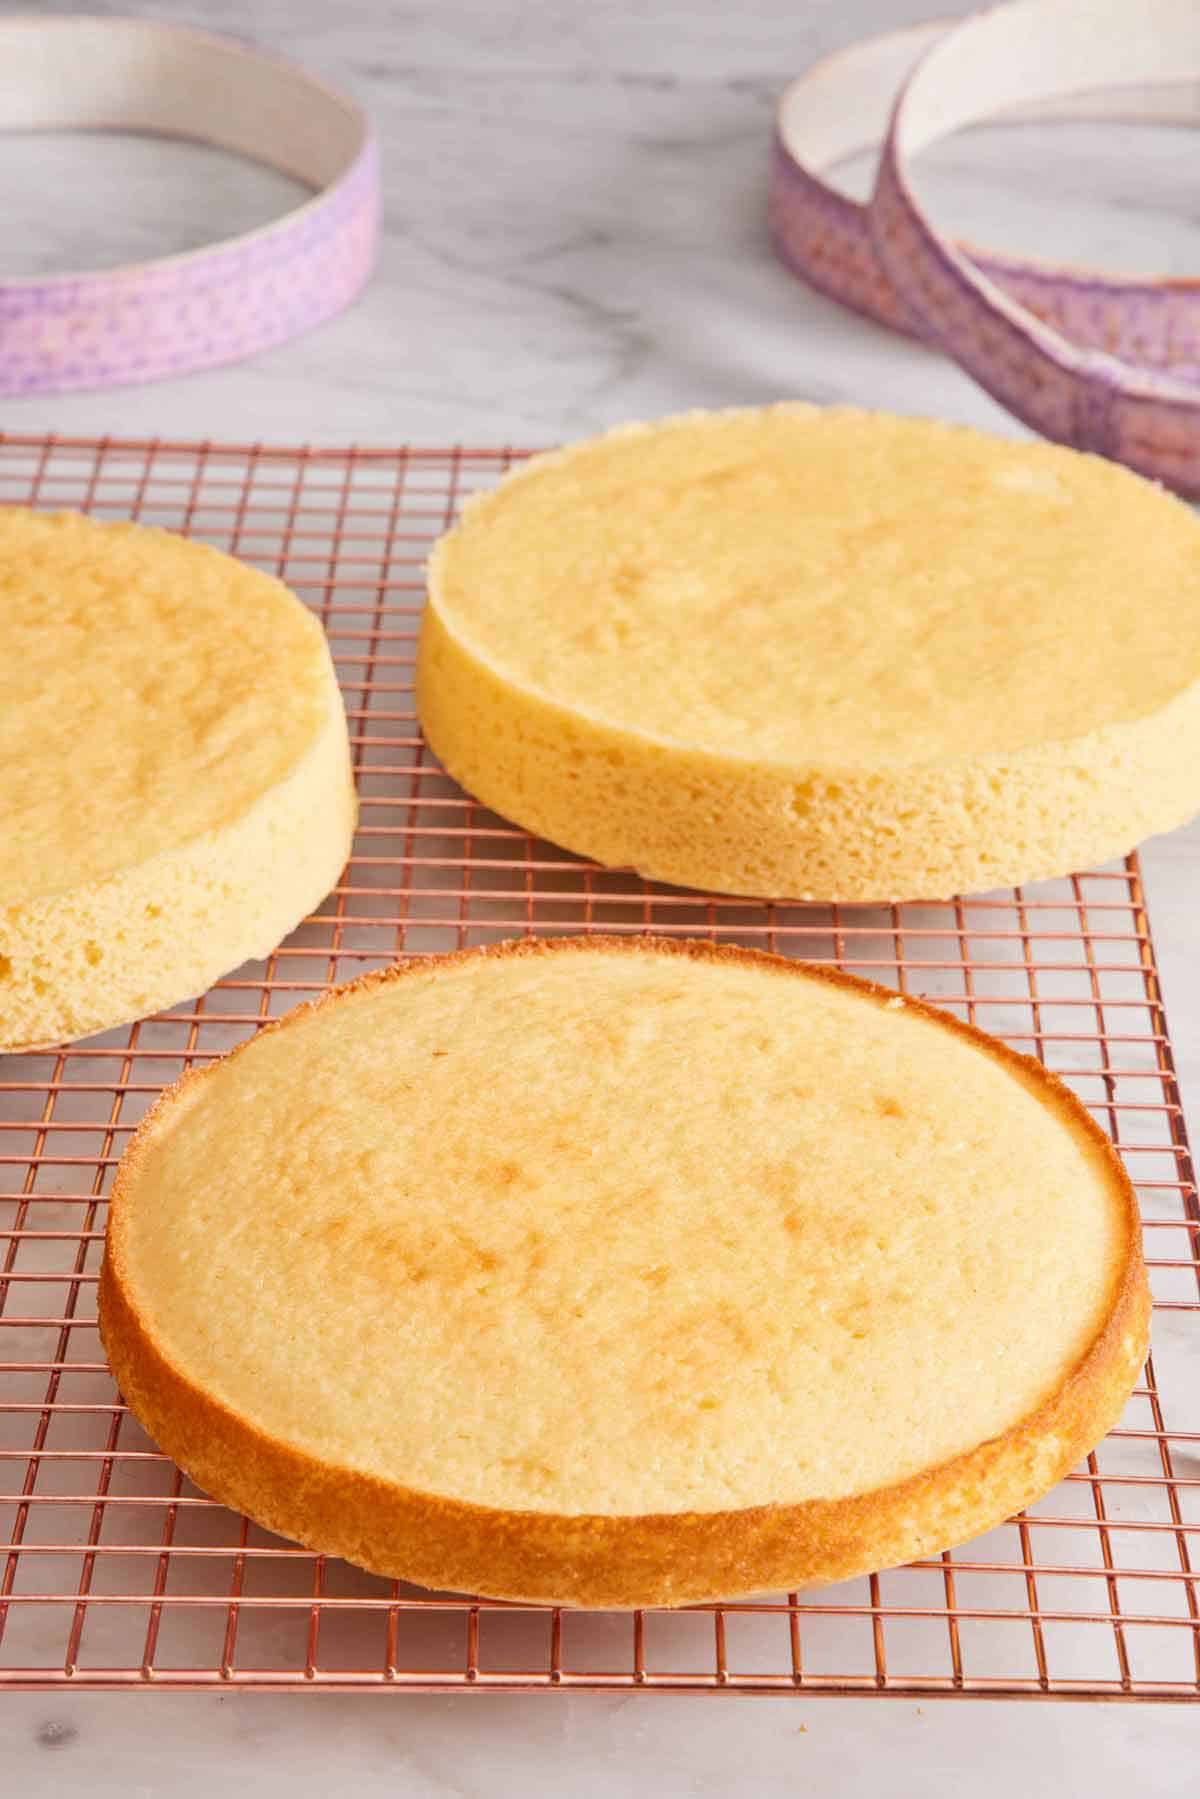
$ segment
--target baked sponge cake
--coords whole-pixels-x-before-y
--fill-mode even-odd
[[[265,955],[331,889],[348,854],[356,816],[345,718],[324,636],[317,621],[280,582],[211,548],[156,529],[0,507],[0,1050],[31,1046],[89,1034],[177,1003],[250,957]]]
[[[388,1576],[507,1598],[613,1607],[689,1601],[833,1581],[960,1542],[1047,1490],[1118,1418],[1147,1350],[1147,1297],[1133,1193],[1114,1151],[1078,1103],[1041,1067],[918,1002],[771,956],[688,943],[573,938],[409,963],[327,994],[165,1095],[137,1132],[116,1176],[100,1290],[101,1335],[124,1395],[143,1425],[202,1488],[274,1530]]]
[[[1113,463],[1050,445],[1002,440],[944,424],[849,410],[786,406],[686,416],[629,428],[530,462],[468,508],[433,553],[420,649],[417,701],[428,741],[451,774],[491,808],[581,855],[667,881],[742,894],[856,902],[939,897],[1062,874],[1124,853],[1145,836],[1179,825],[1200,805],[1200,522],[1184,504]]]

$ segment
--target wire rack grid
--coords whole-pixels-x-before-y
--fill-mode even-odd
[[[44,1054],[0,1058],[0,1686],[405,1690],[585,1688],[968,1696],[1200,1698],[1200,1220],[1137,863],[951,904],[862,908],[756,903],[655,886],[623,872],[602,871],[525,834],[470,800],[439,769],[417,732],[410,683],[425,552],[468,492],[493,483],[515,452],[464,448],[324,451],[153,441],[88,440],[0,437],[0,501],[134,518],[186,531],[283,576],[325,622],[343,685],[363,808],[352,860],[329,900],[263,963],[245,966],[205,995],[156,1018]],[[701,935],[838,965],[932,999],[1039,1057],[1068,1080],[1120,1146],[1140,1193],[1155,1306],[1154,1354],[1116,1431],[1050,1495],[984,1538],[940,1557],[826,1590],[679,1611],[609,1614],[507,1605],[391,1584],[282,1541],[209,1501],[145,1438],[116,1393],[96,1337],[94,1300],[108,1186],[128,1134],[164,1084],[226,1050],[317,989],[392,960],[515,936],[593,931]]]

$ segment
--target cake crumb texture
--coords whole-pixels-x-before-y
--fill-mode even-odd
[[[610,866],[631,866],[654,878],[735,893],[866,901],[935,898],[1061,874],[1128,852],[1142,837],[1181,824],[1200,803],[1200,524],[1187,506],[1116,464],[1047,444],[1010,441],[931,421],[789,403],[765,409],[693,414],[628,428],[531,461],[470,505],[433,553],[418,667],[419,714],[434,751],[466,789],[528,829]]]
[[[0,507],[0,1048],[16,1048],[81,1036],[179,1002],[250,957],[265,955],[328,892],[348,854],[356,810],[344,713],[320,624],[280,582],[205,545],[144,526]]]
[[[329,994],[166,1096],[139,1130],[117,1176],[101,1290],[101,1333],[123,1391],[143,1424],[202,1487],[271,1528],[390,1576],[506,1597],[593,1604],[669,1603],[836,1580],[973,1536],[1050,1487],[1119,1415],[1145,1355],[1147,1306],[1133,1193],[1117,1157],[1080,1105],[1038,1066],[912,999],[896,1009],[884,990],[766,956],[688,944],[600,940],[529,944],[406,965]]]

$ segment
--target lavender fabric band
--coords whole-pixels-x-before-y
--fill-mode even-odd
[[[20,18],[0,23],[0,130],[117,129],[191,138],[228,148],[294,176],[314,189],[313,198],[266,227],[200,250],[114,270],[0,281],[0,394],[30,394],[140,382],[230,362],[299,334],[338,312],[359,292],[374,265],[380,210],[378,160],[366,117],[354,102],[291,65],[231,40],[142,20]]]
[[[953,26],[938,22],[870,41],[814,66],[782,99],[772,179],[771,222],[777,249],[792,269],[819,288],[895,329],[922,336],[944,350],[1020,419],[1050,438],[1112,457],[1193,497],[1200,497],[1200,282],[1118,277],[1022,261],[951,242],[928,220],[907,174],[908,159],[944,135],[983,119],[1114,118],[1195,124],[1200,62],[1200,15],[1194,0],[1018,0]],[[883,137],[875,194],[865,207],[829,184],[820,171]]]

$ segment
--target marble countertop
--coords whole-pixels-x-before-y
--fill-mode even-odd
[[[773,104],[784,83],[826,49],[927,13],[920,0],[740,0],[740,5],[624,0],[442,0],[435,6],[376,0],[158,0],[154,6],[87,0],[90,13],[142,11],[240,33],[281,49],[354,90],[372,112],[383,149],[387,225],[377,277],[352,311],[317,332],[242,365],[145,388],[4,402],[8,430],[347,443],[541,443],[673,409],[800,397],[935,414],[1015,434],[1020,429],[953,367],[802,290],[772,259],[764,225],[764,178]],[[799,1790],[883,1799],[1193,1792],[1200,1713],[1161,1706],[806,1701],[586,1695],[446,1697],[12,1694],[0,1701],[6,1789],[14,1794],[205,1795],[250,1778],[262,1794],[543,1795],[781,1795]],[[1200,264],[1193,161],[1179,130],[1076,126],[974,134],[932,155],[924,180],[943,217],[978,241],[1114,266],[1184,271]],[[7,139],[0,162],[1,272],[44,272],[183,249],[273,216],[293,195],[289,182],[196,147],[121,140]],[[1200,989],[1194,945],[1200,829],[1151,844],[1144,859],[1169,1013],[1194,1127],[1200,1098]],[[938,0],[931,12],[967,11],[961,0]]]

